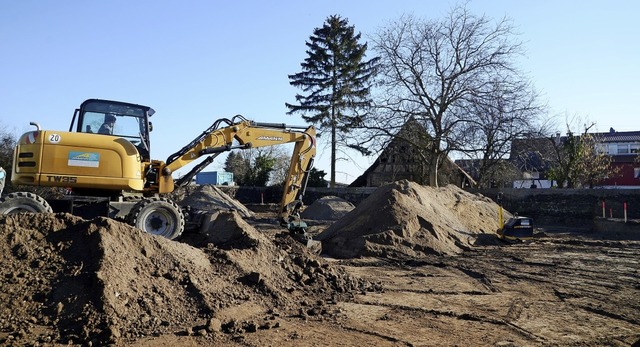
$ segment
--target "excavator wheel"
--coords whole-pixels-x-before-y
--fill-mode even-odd
[[[53,211],[51,207],[45,199],[33,193],[27,192],[14,192],[6,195],[0,199],[0,214],[10,214],[27,212],[32,213],[52,213]]]
[[[146,232],[156,235],[165,237],[169,239],[175,239],[181,235],[184,230],[185,224],[185,218],[183,212],[176,203],[166,198],[153,197],[151,198],[146,198],[136,203],[127,216],[127,222],[132,225]]]

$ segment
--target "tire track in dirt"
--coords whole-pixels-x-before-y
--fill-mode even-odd
[[[597,314],[605,317],[623,321],[629,323],[637,325],[640,325],[640,321],[637,320],[632,318],[628,318],[619,314],[614,313],[607,311],[603,309],[590,307],[591,306],[579,305],[574,305],[577,307],[589,312]]]
[[[491,295],[491,293],[478,291],[440,291],[429,289],[430,290],[410,289],[385,288],[385,292],[399,292],[397,293],[406,292],[418,294],[441,295],[459,295],[482,296]]]
[[[550,282],[544,279],[552,273],[557,276],[565,276],[569,278],[574,278],[582,280],[584,284],[591,285],[598,287],[609,287],[615,290],[617,285],[629,285],[629,279],[637,278],[640,283],[640,275],[633,275],[623,269],[616,271],[614,265],[619,263],[626,264],[625,258],[631,260],[637,259],[638,253],[634,254],[630,252],[628,257],[620,258],[608,257],[608,259],[587,259],[587,257],[597,257],[602,251],[594,255],[592,250],[585,249],[585,252],[579,254],[580,259],[562,259],[561,256],[566,256],[566,254],[555,256],[551,256],[545,255],[547,260],[543,263],[538,259],[535,261],[526,261],[516,264],[491,260],[497,267],[497,271],[504,276],[511,277],[522,277],[527,280],[535,280],[543,282]],[[464,258],[473,258],[472,263],[487,262],[484,255],[473,254],[469,254]],[[576,267],[574,261],[582,261],[582,267]],[[571,282],[567,282],[566,285],[571,285]],[[535,267],[540,265],[540,269]],[[601,279],[606,277],[606,281]]]
[[[413,346],[415,345],[411,343],[392,336],[390,336],[374,331],[362,329],[351,326],[343,325],[342,327],[343,329],[363,334],[368,335],[382,339],[391,342],[395,343],[399,343],[406,346]]]
[[[472,321],[507,327],[521,336],[532,340],[532,342],[546,343],[547,339],[523,328],[514,323],[501,318],[493,317],[476,313],[458,313],[451,311],[447,311],[395,304],[383,303],[375,303],[359,301],[359,304],[384,307],[395,310],[422,314],[437,318],[441,316],[453,318],[460,320]]]
[[[588,242],[591,248],[569,242],[563,242],[562,252],[555,252],[559,247],[554,247],[551,252],[531,252],[530,256],[517,263],[503,262],[494,263],[495,275],[511,279],[534,281],[541,285],[550,286],[557,299],[575,310],[580,310],[606,318],[635,325],[639,325],[639,320],[633,316],[640,310],[640,305],[629,302],[621,306],[611,303],[612,296],[625,294],[634,295],[629,290],[640,288],[639,272],[632,267],[637,263],[639,250],[637,243],[632,242],[624,244],[605,242]],[[472,262],[488,265],[490,256],[483,253],[476,253],[466,258]],[[515,256],[510,257],[503,253],[504,259],[520,259]],[[505,253],[514,250],[504,249]],[[511,306],[508,315],[513,313]]]
[[[501,291],[494,286],[489,278],[484,274],[480,272],[464,267],[458,266],[454,267],[459,270],[468,276],[479,282],[480,284],[488,290],[493,293],[498,293]]]

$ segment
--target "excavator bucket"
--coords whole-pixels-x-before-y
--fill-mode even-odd
[[[287,227],[293,238],[299,242],[305,245],[311,252],[315,254],[320,255],[322,250],[322,245],[320,241],[314,240],[311,235],[306,232],[307,224],[298,217],[294,218],[290,218],[290,220]]]

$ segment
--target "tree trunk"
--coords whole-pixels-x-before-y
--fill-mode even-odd
[[[440,159],[440,155],[438,154],[434,154],[433,159],[431,163],[429,163],[429,185],[433,187],[438,187],[438,170]]]
[[[330,183],[330,187],[333,188],[335,187],[336,177],[336,130],[334,126],[332,129],[332,133],[331,154],[331,166]]]
[[[331,189],[335,187],[336,177],[336,129],[335,108],[332,107],[331,138],[331,154],[330,185]]]

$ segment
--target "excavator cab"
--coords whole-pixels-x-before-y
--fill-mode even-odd
[[[83,102],[77,110],[76,108],[69,130],[70,132],[95,133],[123,138],[132,143],[137,148],[144,162],[150,160],[150,141],[149,134],[151,130],[151,124],[149,119],[155,112],[151,107],[115,101],[95,99],[90,99]]]

